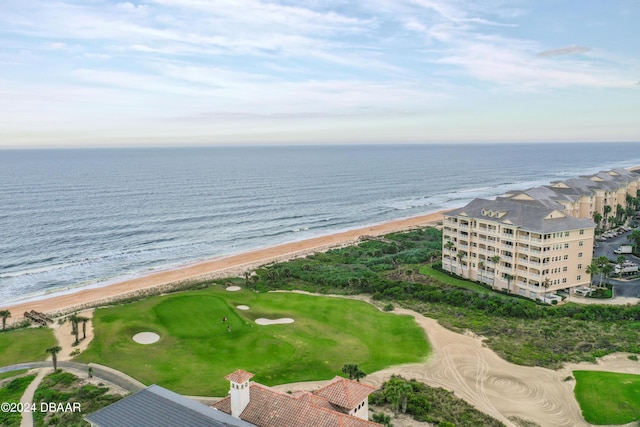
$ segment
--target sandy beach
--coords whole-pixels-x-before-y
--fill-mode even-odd
[[[49,313],[53,315],[108,304],[116,300],[141,295],[151,290],[157,291],[168,290],[196,280],[241,276],[247,271],[251,271],[260,266],[274,262],[280,262],[310,254],[356,243],[363,236],[376,236],[423,226],[432,225],[442,220],[443,214],[448,211],[445,210],[425,215],[383,223],[329,235],[279,245],[215,259],[171,270],[164,271],[98,288],[82,289],[73,293],[48,297],[39,300],[13,304],[6,307],[12,314],[11,320],[15,322],[23,317],[23,312],[33,310]]]

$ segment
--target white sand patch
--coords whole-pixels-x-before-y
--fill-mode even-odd
[[[238,305],[237,308],[241,310],[245,310],[245,311],[250,309],[250,307],[245,305]]]
[[[241,287],[239,286],[230,286],[225,289],[228,291],[237,291],[241,290]]]
[[[294,322],[294,319],[290,318],[269,319],[263,318],[259,318],[255,320],[256,324],[261,325],[283,324],[289,324]]]
[[[133,336],[133,340],[138,343],[141,344],[146,344],[144,345],[151,344],[157,342],[160,338],[161,337],[157,334],[152,332],[142,332]]]

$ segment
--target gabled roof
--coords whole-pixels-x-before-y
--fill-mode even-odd
[[[235,418],[227,414],[156,385],[149,387],[122,399],[85,417],[85,420],[98,427],[173,427],[178,426],[201,427],[256,427],[254,424]]]
[[[562,214],[557,208],[550,207],[539,201],[514,200],[509,198],[500,197],[494,200],[475,199],[462,208],[451,211],[445,214],[446,217],[457,216],[463,211],[470,217],[497,223],[512,225],[527,231],[531,231],[542,234],[546,233],[596,227],[591,219],[576,218]],[[500,217],[492,216],[486,216],[487,212],[507,212]]]
[[[355,417],[339,411],[326,398],[307,392],[297,392],[293,394],[289,394],[275,390],[260,384],[252,382],[250,386],[250,397],[249,402],[244,410],[240,415],[241,419],[261,427],[381,427],[380,424]],[[214,407],[226,413],[231,413],[231,401],[228,397],[215,403]]]
[[[340,377],[336,376],[331,382],[318,390],[314,392],[314,394],[325,398],[331,403],[347,410],[352,410],[368,397],[371,393],[375,391],[374,387]]]

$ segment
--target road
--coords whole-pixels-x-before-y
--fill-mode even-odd
[[[594,249],[593,259],[594,259],[600,256],[604,256],[612,260],[616,260],[619,255],[613,253],[613,251],[621,245],[632,243],[627,238],[628,232],[616,237],[607,239],[606,241],[596,241],[598,247]],[[615,296],[632,297],[640,297],[640,278],[632,280],[625,280],[609,279],[609,281],[613,286]],[[626,254],[625,257],[629,260],[635,262],[640,263],[640,258],[630,254]],[[594,281],[599,283],[599,274]]]

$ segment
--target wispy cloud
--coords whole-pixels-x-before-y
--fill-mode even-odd
[[[546,57],[568,55],[579,54],[587,52],[591,50],[591,48],[583,46],[572,45],[566,47],[544,51],[537,54],[540,57]]]

